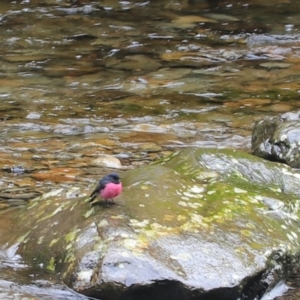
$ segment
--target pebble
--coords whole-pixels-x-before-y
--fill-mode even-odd
[[[132,129],[134,131],[151,132],[162,133],[166,131],[166,129],[159,126],[154,125],[150,124],[141,124],[143,123],[135,125]]]
[[[25,117],[28,119],[40,119],[41,118],[41,114],[37,112],[31,112]]]
[[[150,143],[151,142],[147,143],[144,143],[138,146],[139,150],[140,150],[148,152],[160,152],[162,150],[161,146],[158,145],[154,143]]]
[[[112,155],[101,155],[101,156],[97,158],[92,160],[90,164],[91,166],[100,167],[114,168],[118,169],[123,168],[119,159]]]
[[[287,68],[291,66],[292,65],[288,63],[274,62],[268,62],[260,64],[260,66],[268,69],[282,69]]]

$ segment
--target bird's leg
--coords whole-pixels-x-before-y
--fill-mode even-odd
[[[105,200],[105,204],[108,206],[112,204],[117,204],[115,203],[113,198],[109,199],[103,199]]]
[[[113,203],[115,204],[116,203],[112,200],[114,199],[105,199],[105,204],[108,206],[112,205],[111,204],[111,200],[112,202]]]

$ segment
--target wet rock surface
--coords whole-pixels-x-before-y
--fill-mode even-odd
[[[283,162],[295,168],[300,168],[300,116],[300,111],[283,114],[283,115],[259,121],[255,124],[252,135],[252,152],[256,155],[270,160]]]
[[[0,282],[0,291],[3,298],[2,299],[11,300],[34,299],[54,300],[52,299],[63,300],[67,299],[74,300],[88,300],[88,298],[75,292],[63,285],[55,284],[45,280],[33,280],[30,285],[16,285],[15,282],[1,279]],[[33,298],[32,294],[36,297]]]
[[[300,284],[299,286],[300,278],[300,272],[298,268],[288,279],[287,282],[287,287],[290,289],[286,291],[283,296],[276,297],[275,299],[278,300],[291,300],[296,299],[300,297]]]
[[[118,205],[108,205],[101,201],[94,207],[87,203],[91,188],[60,189],[36,198],[18,216],[22,228],[15,226],[15,237],[10,237],[10,242],[19,241],[19,252],[28,264],[40,265],[45,269],[60,273],[65,283],[83,294],[96,296],[102,299],[136,299],[147,290],[154,297],[158,293],[170,298],[175,290],[185,299],[256,299],[272,289],[278,282],[291,274],[298,267],[299,247],[299,199],[299,174],[285,165],[264,161],[254,156],[234,150],[188,149],[174,154],[153,165],[123,172],[124,193],[116,201]]]

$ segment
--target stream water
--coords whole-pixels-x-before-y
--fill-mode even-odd
[[[299,1],[273,0],[226,1],[164,0],[119,1],[115,0],[83,1],[34,0],[6,1],[0,3],[0,36],[1,46],[0,63],[0,210],[16,210],[38,195],[60,186],[86,185],[95,182],[112,168],[123,170],[146,164],[183,147],[229,147],[251,151],[251,131],[255,120],[300,108],[300,39],[299,35],[300,21]],[[30,271],[15,254],[15,249],[5,249],[1,242],[8,234],[12,224],[7,216],[0,221],[2,230],[0,236],[1,260],[0,295],[1,299],[36,299],[85,299],[58,285],[49,287],[43,280],[51,280],[51,276]],[[281,299],[299,299],[297,288]],[[296,275],[291,285],[300,285]]]

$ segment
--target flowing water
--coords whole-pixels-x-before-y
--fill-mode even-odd
[[[299,1],[274,0],[270,1],[233,1],[161,0],[119,1],[115,0],[83,1],[34,0],[6,1],[0,3],[1,68],[0,73],[0,210],[14,210],[36,196],[57,187],[92,184],[113,167],[123,170],[146,164],[183,147],[229,147],[250,151],[252,126],[256,120],[300,108],[300,35]],[[4,299],[25,299],[28,294],[43,299],[68,299],[85,299],[58,285],[49,288],[44,281],[45,274],[33,273],[15,254],[15,249],[6,249],[2,242],[8,234],[12,224],[7,214],[1,219],[0,251],[2,275],[0,279],[0,296]],[[298,299],[296,290],[281,299]],[[299,285],[296,275],[292,284]],[[11,298],[18,293],[20,298]]]

